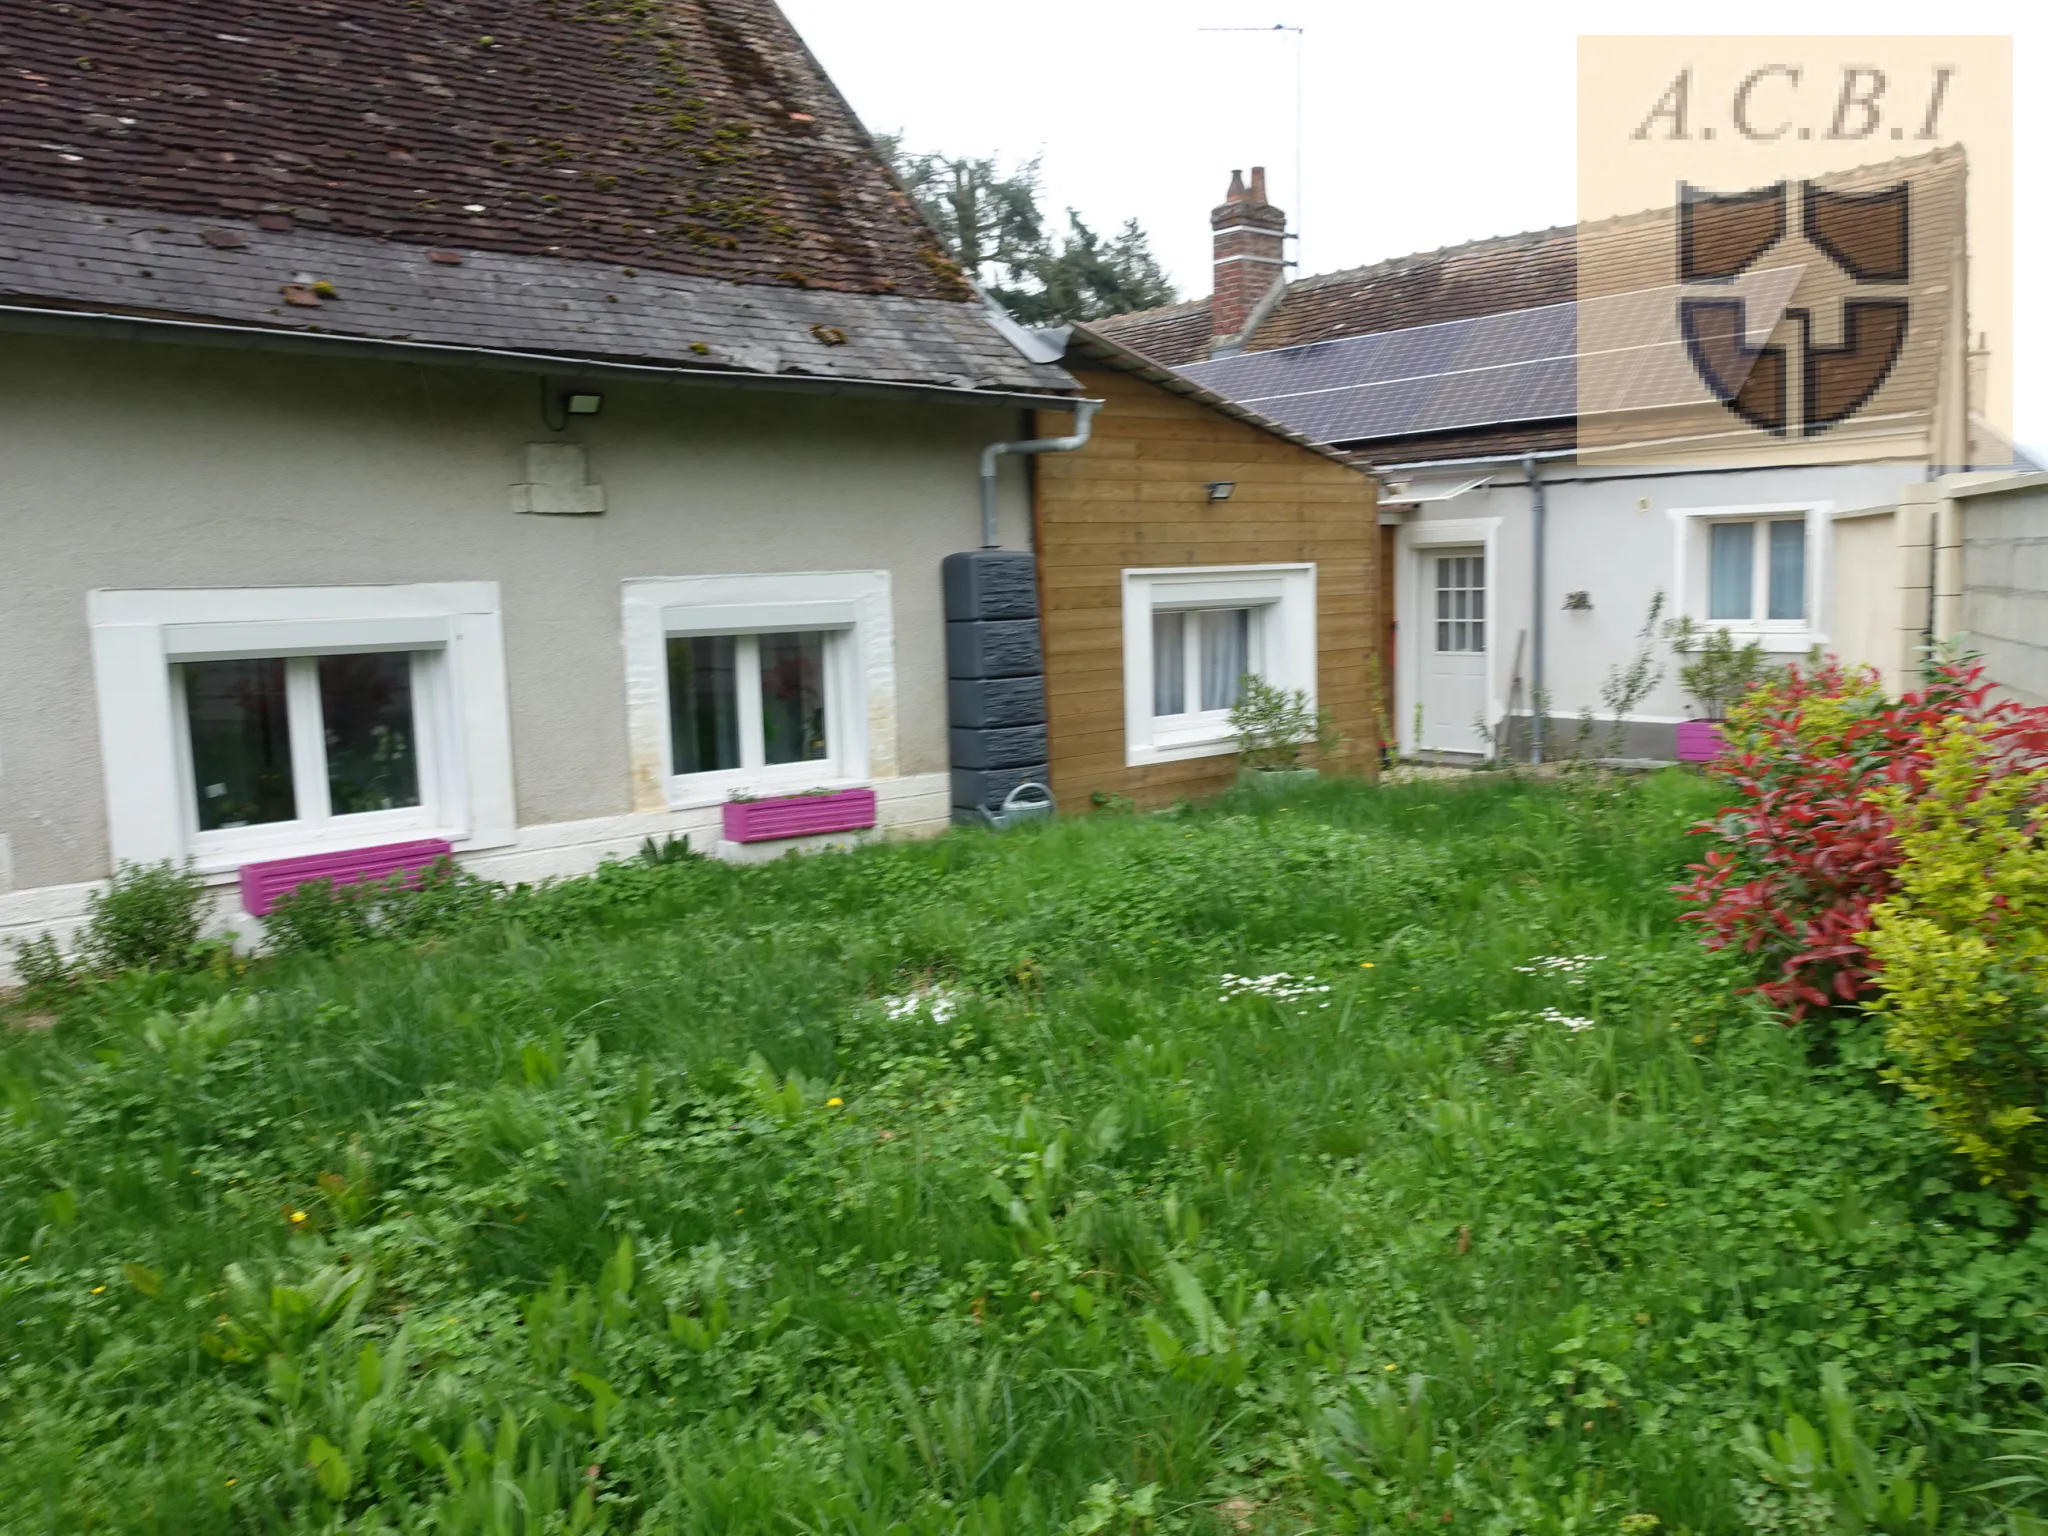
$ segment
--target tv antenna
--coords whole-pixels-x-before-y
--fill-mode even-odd
[[[1275,22],[1272,26],[1245,26],[1199,27],[1197,31],[1225,33],[1292,34],[1294,42],[1294,128],[1295,172],[1293,221],[1296,227],[1293,236],[1296,241],[1296,271],[1303,271],[1301,231],[1304,227],[1305,199],[1303,168],[1303,68],[1305,26]]]

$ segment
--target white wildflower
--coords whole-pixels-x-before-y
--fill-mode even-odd
[[[1594,1021],[1587,1017],[1568,1015],[1555,1008],[1546,1008],[1537,1013],[1537,1019],[1542,1022],[1561,1026],[1569,1031],[1576,1032],[1592,1027]]]
[[[959,1006],[959,993],[942,987],[933,986],[916,989],[908,993],[885,996],[877,1000],[885,1016],[892,1021],[904,1020],[922,1011],[936,1024],[943,1025],[950,1021]]]
[[[1228,1002],[1240,997],[1255,996],[1285,1002],[1306,1002],[1331,990],[1328,985],[1318,983],[1312,975],[1295,976],[1284,971],[1258,977],[1245,977],[1226,972],[1219,980],[1219,1002]]]
[[[1556,976],[1571,985],[1583,985],[1586,980],[1586,973],[1591,966],[1605,959],[1602,955],[1537,956],[1527,964],[1513,967],[1518,973]]]

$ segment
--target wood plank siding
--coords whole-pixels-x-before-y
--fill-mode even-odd
[[[1086,449],[1034,460],[1034,502],[1050,731],[1052,787],[1065,808],[1084,810],[1095,792],[1128,796],[1143,808],[1218,793],[1235,781],[1236,759],[1229,753],[1138,767],[1126,765],[1122,594],[1124,569],[1310,562],[1316,564],[1317,690],[1347,740],[1335,768],[1368,773],[1376,770],[1384,639],[1375,482],[1357,470],[1125,372],[1077,367],[1068,363],[1088,395],[1105,400]],[[1036,427],[1041,436],[1071,431],[1071,415],[1044,411]],[[1229,501],[1211,502],[1205,486],[1219,479],[1236,483]]]

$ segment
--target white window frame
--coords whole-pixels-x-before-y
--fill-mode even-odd
[[[1278,688],[1304,691],[1312,705],[1317,695],[1316,565],[1308,563],[1164,568],[1128,568],[1122,571],[1126,764],[1133,767],[1232,753],[1238,745],[1226,711],[1194,711],[1171,717],[1154,717],[1153,614],[1157,611],[1245,608],[1251,610],[1248,655],[1254,672]],[[1199,671],[1187,676],[1189,689],[1199,688]]]
[[[191,749],[186,664],[243,657],[188,653],[171,658],[176,706],[180,780],[185,808],[187,845],[200,860],[241,862],[286,851],[422,837],[451,825],[448,807],[461,788],[448,782],[441,769],[448,755],[444,640],[438,644],[351,644],[347,650],[264,652],[284,661],[287,718],[296,818],[203,832],[198,825],[198,787]],[[369,651],[396,651],[409,657],[418,805],[337,816],[331,810],[317,664],[322,655],[363,653]]]
[[[1205,611],[1248,611],[1246,672],[1265,677],[1266,606],[1225,602],[1182,606],[1167,601],[1153,608],[1154,619],[1161,613],[1181,613],[1196,622],[1185,622],[1182,639],[1183,659],[1182,695],[1185,708],[1174,716],[1156,713],[1156,675],[1153,680],[1152,742],[1160,748],[1188,742],[1206,744],[1229,736],[1229,708],[1203,709],[1199,703],[1204,673],[1198,616]],[[1157,663],[1157,637],[1155,628],[1153,664]]]
[[[1832,556],[1832,501],[1797,501],[1740,505],[1668,509],[1674,525],[1673,591],[1676,611],[1704,629],[1726,630],[1737,642],[1757,641],[1767,653],[1798,654],[1830,642],[1821,624]],[[1711,526],[1743,522],[1759,525],[1753,544],[1752,617],[1746,620],[1708,619]],[[1803,519],[1805,527],[1805,616],[1796,620],[1774,620],[1754,616],[1768,608],[1768,522]]]
[[[87,596],[111,851],[115,862],[192,859],[202,873],[221,874],[254,860],[371,846],[401,838],[442,838],[464,851],[509,844],[517,838],[498,584],[480,582],[347,587],[98,590]],[[286,658],[292,744],[298,820],[200,833],[181,665],[207,659]],[[326,782],[309,783],[324,763],[324,749],[305,738],[318,722],[317,685],[300,657],[397,650],[411,655],[421,806],[325,818]]]
[[[636,810],[685,809],[723,802],[737,792],[760,795],[816,788],[852,788],[895,775],[895,694],[890,578],[886,570],[744,574],[630,579],[623,584],[622,620],[627,672],[627,712],[633,798]],[[762,761],[758,673],[741,665],[739,700],[742,767],[680,776],[674,768],[668,693],[667,641],[673,636],[745,636],[822,630],[827,636],[824,672],[828,757],[822,760],[770,766]]]

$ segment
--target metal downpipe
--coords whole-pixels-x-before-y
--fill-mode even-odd
[[[1090,439],[1092,420],[1105,402],[1098,399],[1080,399],[1073,402],[1077,430],[1069,436],[990,443],[982,450],[980,460],[980,496],[983,549],[997,549],[996,462],[999,456],[1073,451],[1085,446]]]
[[[1545,677],[1547,505],[1545,485],[1541,478],[1539,460],[1535,454],[1526,454],[1521,461],[1531,495],[1533,545],[1532,562],[1532,598],[1531,763],[1540,765],[1544,760],[1545,717],[1548,701],[1544,683]]]

